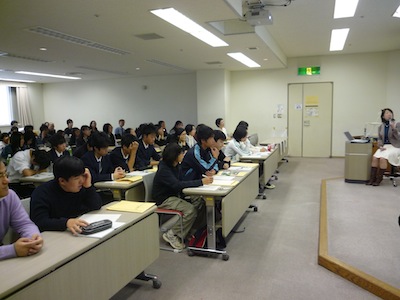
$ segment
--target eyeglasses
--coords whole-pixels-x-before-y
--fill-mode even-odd
[[[9,174],[6,172],[4,173],[0,173],[0,178],[8,178]]]

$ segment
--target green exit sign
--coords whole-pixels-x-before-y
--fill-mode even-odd
[[[302,67],[298,68],[298,75],[301,76],[305,76],[320,75],[320,68],[319,66],[317,67]]]

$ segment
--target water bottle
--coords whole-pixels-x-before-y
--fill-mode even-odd
[[[11,158],[11,154],[8,154],[6,161],[6,165],[9,165]]]

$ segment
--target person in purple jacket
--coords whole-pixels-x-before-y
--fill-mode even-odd
[[[2,241],[10,227],[19,234],[20,238],[12,244],[0,246],[0,260],[19,256],[27,256],[35,254],[39,252],[43,245],[43,240],[40,234],[38,227],[30,220],[28,215],[21,203],[21,201],[14,191],[8,188],[8,183],[9,183],[4,163],[0,161],[0,241]]]

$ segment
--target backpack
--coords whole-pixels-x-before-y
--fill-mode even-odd
[[[188,245],[189,247],[202,248],[207,248],[207,227],[205,226],[196,231],[189,241]],[[226,248],[226,243],[224,238],[222,234],[222,229],[218,228],[216,232],[216,248],[219,250]]]

